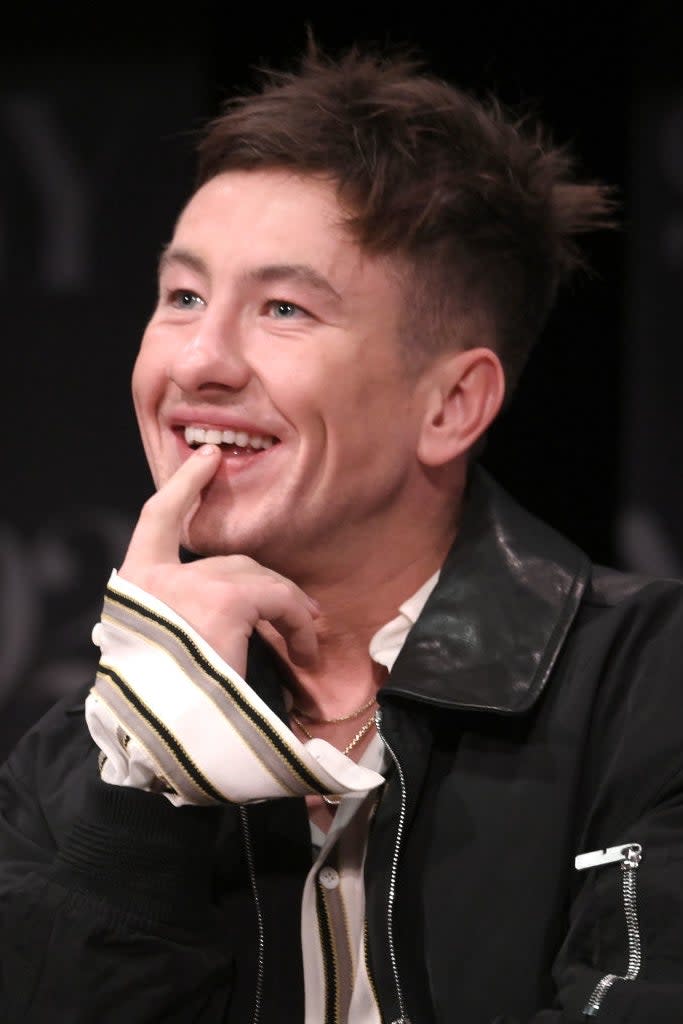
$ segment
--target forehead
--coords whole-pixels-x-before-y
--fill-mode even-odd
[[[343,219],[334,187],[330,182],[318,177],[303,177],[289,172],[277,170],[226,171],[212,178],[199,188],[189,200],[179,218],[177,230],[200,227],[208,213],[239,219],[240,214],[269,222],[276,216],[282,217],[297,213],[307,219],[319,219],[330,228]]]
[[[270,265],[309,266],[322,275],[340,292],[390,290],[395,287],[396,273],[389,260],[365,254],[345,226],[345,213],[337,198],[335,186],[328,181],[313,177],[300,177],[286,171],[227,171],[208,181],[191,198],[179,217],[169,251],[178,250],[195,254],[211,273],[251,270]]]

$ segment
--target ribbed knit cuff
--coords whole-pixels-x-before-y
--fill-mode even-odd
[[[56,864],[57,880],[104,900],[118,909],[157,919],[186,923],[209,910],[213,868],[213,844],[221,813],[219,808],[174,807],[162,796],[126,787],[110,786],[95,778],[89,786],[83,809],[59,851]]]

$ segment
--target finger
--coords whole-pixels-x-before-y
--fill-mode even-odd
[[[293,663],[303,667],[312,667],[317,663],[319,652],[318,640],[310,614],[306,619],[297,624],[293,624],[291,618],[286,620],[280,618],[271,620],[271,624],[284,639],[289,657]]]
[[[313,618],[318,618],[321,613],[320,603],[291,580],[259,563],[249,556],[240,554],[214,556],[197,563],[196,571],[212,580],[246,584],[253,583],[258,585],[259,581],[282,584],[296,597],[304,602]]]
[[[127,564],[153,564],[158,562],[177,561],[181,529],[184,519],[200,497],[202,490],[213,477],[220,463],[220,449],[214,445],[203,445],[187,459],[170,478],[144,505],[137,524],[133,532],[126,557]]]
[[[318,655],[318,639],[313,620],[320,614],[317,607],[312,607],[311,600],[294,584],[283,580],[274,585],[258,587],[258,591],[251,590],[254,612],[250,627],[256,626],[259,621],[269,623],[284,640],[288,655],[293,662],[302,666],[310,666],[316,663]]]
[[[321,616],[320,604],[292,581],[265,567],[244,554],[211,557],[195,564],[195,571],[215,584],[231,586],[232,594],[226,605],[226,612],[232,619],[238,607],[247,624],[247,632],[255,628],[283,654],[282,642],[292,660],[298,664],[310,666],[315,663],[318,653],[317,635],[313,622]],[[215,611],[225,599],[226,591],[211,604]]]

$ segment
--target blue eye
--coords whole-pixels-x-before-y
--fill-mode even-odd
[[[310,316],[308,310],[296,304],[296,302],[288,302],[287,299],[269,299],[265,304],[266,313],[274,319],[298,319],[302,316]]]
[[[200,305],[204,305],[204,300],[199,296],[191,291],[178,289],[171,292],[169,298],[172,305],[179,309],[192,310]]]
[[[291,319],[296,317],[301,314],[307,315],[305,310],[301,307],[293,303],[283,300],[272,300],[267,304],[270,315],[277,319]]]

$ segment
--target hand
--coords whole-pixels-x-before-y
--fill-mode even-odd
[[[315,661],[319,649],[313,621],[318,615],[317,604],[291,581],[243,555],[205,557],[188,564],[180,563],[179,550],[182,524],[201,500],[201,491],[211,480],[220,462],[220,450],[214,445],[204,445],[190,456],[175,473],[144,505],[118,575],[161,600],[181,616],[241,675],[245,675],[248,640],[260,619],[269,622],[284,639],[289,656],[294,663],[308,666]]]

